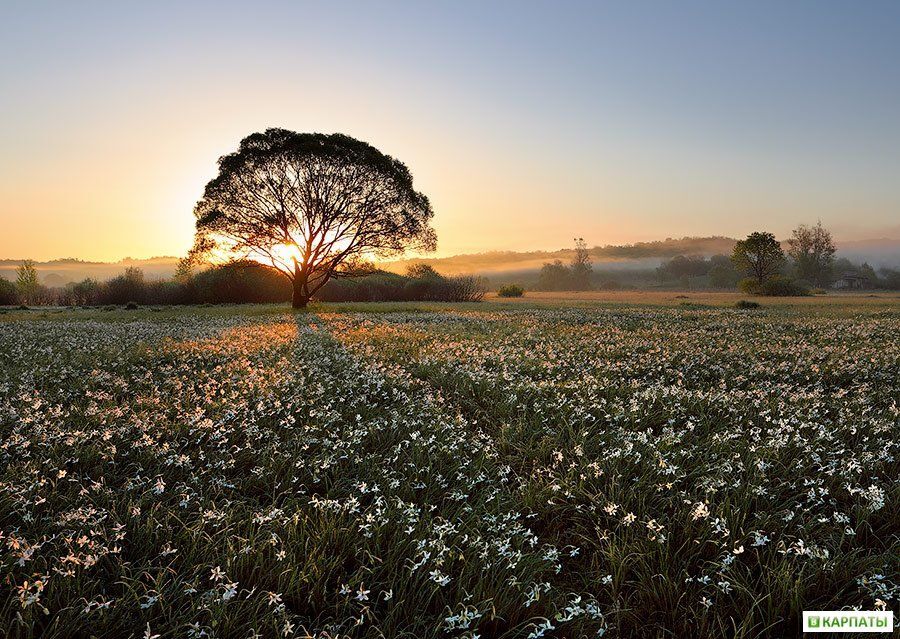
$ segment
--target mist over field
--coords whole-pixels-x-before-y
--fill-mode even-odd
[[[561,249],[556,251],[498,251],[436,258],[427,256],[380,262],[376,265],[389,272],[403,273],[414,264],[428,264],[444,275],[479,275],[498,280],[535,278],[543,264],[557,259],[567,261],[572,258],[573,249]],[[730,256],[736,240],[724,237],[700,237],[675,239],[620,245],[596,246],[590,249],[590,257],[597,269],[612,272],[656,269],[664,260],[680,255],[709,257],[718,254]],[[139,267],[149,279],[164,279],[172,277],[180,259],[171,255],[144,259],[126,258],[117,262],[96,262],[73,259],[61,259],[35,263],[41,282],[48,286],[60,286],[90,278],[102,281],[120,275],[127,267]],[[900,266],[900,239],[876,239],[859,241],[837,241],[838,257],[845,257],[855,262],[867,262],[875,268]],[[13,281],[21,259],[0,259],[0,277]]]

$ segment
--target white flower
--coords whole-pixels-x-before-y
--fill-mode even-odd
[[[707,504],[702,502],[698,502],[694,507],[692,514],[692,520],[704,519],[708,517],[710,513]]]
[[[228,601],[235,597],[237,593],[238,586],[238,582],[233,582],[226,585],[225,589],[222,595],[222,601]]]

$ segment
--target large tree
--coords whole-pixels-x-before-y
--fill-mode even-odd
[[[788,253],[794,260],[798,277],[809,281],[819,286],[826,286],[831,278],[836,250],[831,233],[819,222],[814,226],[801,225],[794,229],[791,237],[788,241]]]
[[[303,307],[329,279],[360,274],[371,258],[393,256],[408,250],[433,251],[437,240],[430,223],[434,213],[426,196],[414,190],[412,176],[405,165],[364,142],[339,134],[307,134],[277,128],[243,138],[237,151],[219,159],[219,174],[207,184],[203,197],[195,207],[196,235],[193,256],[235,260],[257,260],[278,269],[293,282],[293,307]]]
[[[784,252],[772,233],[762,232],[753,232],[746,239],[738,241],[735,245],[732,256],[732,261],[738,269],[744,271],[761,285],[767,280],[778,273],[784,261]]]

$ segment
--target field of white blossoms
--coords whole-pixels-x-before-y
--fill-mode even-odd
[[[900,308],[896,306],[836,310],[631,307],[534,308],[486,304],[476,307],[405,310],[322,307],[296,315],[277,308],[29,312],[0,314],[0,635],[7,637],[721,637],[794,636],[802,609],[900,609]]]

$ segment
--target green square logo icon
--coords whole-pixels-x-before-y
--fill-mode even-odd
[[[817,628],[820,627],[820,617],[818,616],[810,616],[808,619],[808,623],[809,627],[813,628]]]

